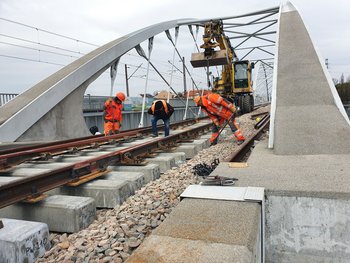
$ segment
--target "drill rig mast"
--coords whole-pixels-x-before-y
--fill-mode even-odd
[[[205,23],[204,27],[203,44],[199,47],[204,49],[204,53],[192,53],[191,63],[193,67],[205,67],[222,65],[222,72],[220,77],[215,78],[213,85],[212,92],[217,93],[232,102],[241,109],[241,113],[247,113],[252,111],[254,106],[254,102],[251,75],[251,71],[254,67],[254,63],[250,63],[248,60],[240,61],[239,60],[231,44],[229,39],[224,33],[222,21],[218,20]],[[220,50],[214,50],[217,46]]]

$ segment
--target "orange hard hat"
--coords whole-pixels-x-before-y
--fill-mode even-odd
[[[200,99],[201,99],[200,96],[195,96],[194,99],[193,99],[197,106],[198,106]]]
[[[124,102],[126,97],[125,94],[121,92],[117,92],[119,93],[116,93],[116,97],[121,101],[123,102],[123,100]]]

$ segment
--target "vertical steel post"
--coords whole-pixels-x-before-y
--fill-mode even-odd
[[[125,72],[126,86],[126,94],[128,98],[129,96],[129,90],[128,75],[127,68],[127,64],[125,64]]]

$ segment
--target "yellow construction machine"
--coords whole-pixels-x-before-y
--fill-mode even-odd
[[[253,111],[254,103],[251,75],[252,70],[254,67],[254,63],[251,63],[247,60],[240,61],[236,55],[228,37],[224,33],[222,21],[218,20],[205,23],[204,27],[203,44],[199,47],[204,49],[204,53],[192,53],[191,63],[193,67],[206,67],[222,65],[221,77],[216,77],[213,82],[212,92],[217,93],[232,102],[239,107],[242,113],[247,113]],[[217,46],[220,50],[214,50]]]

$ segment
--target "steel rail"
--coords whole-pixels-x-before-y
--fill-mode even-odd
[[[269,114],[269,113],[270,112],[266,111],[264,112],[253,114],[249,117],[252,119],[254,119],[259,116]]]
[[[104,136],[103,134],[99,135],[94,135],[82,137],[71,139],[55,141],[44,143],[37,143],[34,145],[25,146],[7,149],[4,150],[0,150],[0,156],[2,155],[16,152],[29,150],[38,148],[39,147],[45,147],[63,144],[63,143],[76,142],[80,140],[83,141],[89,139],[101,137],[105,137]],[[207,117],[200,117],[196,119],[188,119],[184,121],[180,121],[169,124],[171,128],[175,128],[179,126],[193,123],[196,120],[200,121],[201,120],[207,119]],[[123,134],[127,132],[134,131],[141,131],[143,130],[147,131],[151,131],[151,126],[146,126],[148,127],[130,129],[126,131],[122,131],[118,134]],[[158,128],[163,129],[165,125],[158,125]]]
[[[225,159],[225,162],[241,162],[244,157],[254,144],[254,140],[261,135],[262,132],[267,128],[270,121],[270,114],[268,114],[263,117],[261,121],[256,124],[255,126],[257,129],[247,140],[238,147],[236,151],[233,152],[230,156]]]
[[[61,154],[82,149],[91,148],[104,144],[108,144],[112,141],[124,141],[125,139],[134,138],[140,137],[151,132],[152,128],[150,126],[145,128],[139,128],[130,130],[117,134],[109,136],[91,136],[74,139],[43,144],[38,145],[19,148],[14,149],[13,151],[9,150],[5,151],[6,153],[0,153],[0,171],[8,169],[14,166],[34,158],[46,158],[54,155]],[[204,119],[208,117],[203,117],[201,118],[182,121],[171,124],[171,126],[173,129],[179,126],[188,125],[197,122],[197,120]],[[164,129],[164,125],[157,126],[161,129]]]
[[[109,165],[138,164],[142,164],[143,159],[158,150],[163,150],[170,149],[180,142],[192,139],[205,131],[210,129],[212,123],[208,123],[200,126],[195,127],[190,130],[180,132],[176,134],[154,140],[114,152],[95,157],[88,160],[67,165],[67,166],[22,179],[17,180],[0,186],[0,208],[2,208],[20,201],[30,198],[34,198],[39,196],[43,193],[50,190],[63,185],[76,182],[92,174],[106,171]]]

